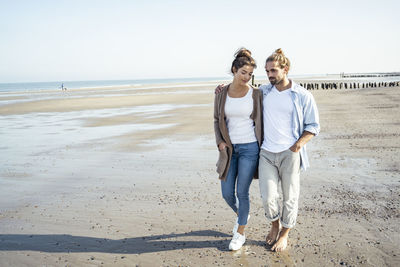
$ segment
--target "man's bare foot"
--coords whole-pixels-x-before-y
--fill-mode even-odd
[[[272,246],[271,250],[273,251],[280,252],[286,249],[287,248],[288,240],[288,236],[290,229],[288,228],[283,227],[279,235],[279,237],[275,244]]]
[[[267,236],[266,238],[266,242],[269,246],[270,245],[274,244],[278,236],[279,232],[280,225],[279,220],[279,219],[273,222],[272,223],[270,231]]]

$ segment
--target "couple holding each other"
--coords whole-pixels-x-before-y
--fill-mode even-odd
[[[266,238],[266,243],[272,246],[271,251],[281,251],[286,249],[289,231],[296,225],[300,184],[300,168],[305,170],[309,165],[305,145],[311,138],[319,133],[320,128],[318,110],[312,94],[302,87],[286,77],[290,67],[290,60],[286,58],[281,49],[277,49],[266,61],[265,68],[270,84],[261,86],[258,90],[248,85],[253,73],[256,64],[249,50],[242,48],[235,55],[231,68],[233,75],[233,82],[226,86],[219,86],[216,90],[214,106],[214,126],[216,141],[220,153],[217,165],[217,171],[221,180],[221,188],[223,197],[227,203],[237,215],[236,223],[233,229],[233,237],[229,245],[229,250],[239,250],[246,241],[244,230],[250,215],[249,189],[253,178],[259,178],[259,186],[266,217],[273,224]],[[280,208],[278,186],[280,180],[283,196],[283,208]]]

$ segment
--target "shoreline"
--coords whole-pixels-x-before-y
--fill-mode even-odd
[[[0,83],[0,94],[47,92],[57,92],[61,91],[60,84],[65,83],[68,91],[81,90],[96,90],[119,89],[132,89],[138,87],[149,87],[149,89],[156,87],[158,88],[165,87],[177,87],[178,85],[189,86],[192,84],[206,85],[211,83],[226,82],[230,82],[230,77],[213,77],[209,78],[205,77],[199,77],[195,78],[184,78],[148,79],[126,80],[100,80],[86,81],[34,82],[22,82]],[[385,72],[381,73],[349,73],[327,74],[304,74],[289,76],[289,78],[298,81],[303,81],[307,82],[314,81],[320,81],[343,82],[347,80],[352,80],[355,82],[365,80],[369,82],[377,82],[381,81],[385,82],[396,81],[400,81],[400,73],[396,72]],[[255,79],[257,84],[264,84],[268,82],[267,76],[257,76]],[[14,87],[19,85],[25,87],[35,85],[33,89],[24,90],[16,87]],[[6,90],[1,88],[7,85],[12,85],[13,89],[9,88]],[[53,89],[47,88],[51,83]],[[69,84],[76,84],[71,87],[67,86]],[[40,84],[42,84],[42,89],[40,88]]]

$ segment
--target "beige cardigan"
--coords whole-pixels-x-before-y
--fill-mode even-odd
[[[232,144],[229,135],[225,118],[225,104],[227,96],[229,85],[228,85],[223,88],[221,92],[215,95],[214,106],[214,128],[216,140],[217,147],[221,142],[225,142],[228,146],[228,147],[221,151],[219,151],[219,158],[217,164],[217,171],[219,175],[219,179],[225,180],[228,172],[232,155]],[[261,91],[253,87],[253,111],[250,117],[255,123],[255,133],[260,148],[263,140],[263,122],[262,118],[263,106],[262,107],[263,99],[263,95]],[[258,171],[257,171],[254,178],[258,178]]]

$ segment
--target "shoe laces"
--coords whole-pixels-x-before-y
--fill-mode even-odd
[[[239,239],[242,235],[240,233],[236,232],[233,237],[232,240],[235,241]]]

